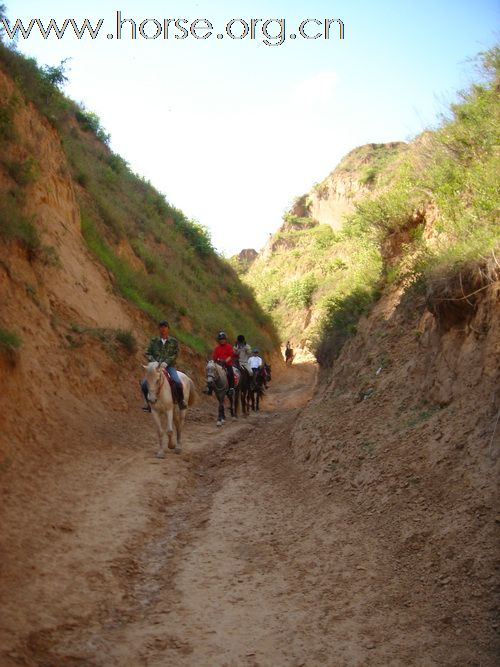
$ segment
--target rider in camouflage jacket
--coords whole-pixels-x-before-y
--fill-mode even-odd
[[[163,344],[161,337],[157,336],[152,338],[144,354],[151,361],[165,362],[168,367],[175,366],[177,357],[179,352],[179,345],[177,340],[173,337],[169,336]]]
[[[144,354],[149,361],[165,362],[169,374],[176,384],[177,390],[177,398],[180,409],[186,409],[187,406],[184,400],[182,383],[175,367],[177,358],[179,351],[179,345],[177,340],[169,335],[170,328],[166,319],[159,322],[160,336],[156,336],[152,338]],[[151,409],[148,400],[148,389],[146,380],[141,381],[141,388],[146,401],[146,405],[144,409],[149,412]]]

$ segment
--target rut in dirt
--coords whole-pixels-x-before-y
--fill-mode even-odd
[[[121,470],[125,486],[141,468],[161,482],[154,486],[141,477],[148,511],[143,530],[123,536],[124,545],[109,555],[113,580],[102,578],[96,589],[97,598],[87,598],[87,614],[76,611],[70,622],[59,616],[54,624],[35,629],[10,654],[10,665],[115,667],[119,665],[165,667],[233,666],[272,667],[346,667],[366,665],[474,665],[475,647],[436,625],[433,601],[418,596],[412,572],[402,569],[392,546],[393,534],[380,528],[369,514],[360,513],[357,489],[346,490],[296,462],[291,447],[301,407],[313,392],[314,370],[308,366],[292,368],[267,396],[266,410],[216,430],[213,414],[193,413],[184,453],[179,457],[171,453],[164,461],[154,460],[154,445],[144,459],[131,458]],[[169,496],[162,495],[162,484],[182,473],[188,482]],[[120,489],[109,487],[110,498]]]

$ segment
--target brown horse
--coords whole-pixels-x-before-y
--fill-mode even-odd
[[[259,368],[254,370],[253,376],[250,381],[249,402],[249,407],[254,411],[260,411],[260,401],[264,394],[264,390],[266,378],[265,368]]]
[[[239,384],[239,394],[240,398],[241,410],[244,417],[248,416],[249,412],[250,391],[251,381],[251,376],[249,372],[245,366],[238,366],[241,374]],[[236,401],[235,410],[237,416],[238,410],[238,404]]]

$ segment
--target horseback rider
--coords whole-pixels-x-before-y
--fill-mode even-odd
[[[176,385],[179,408],[184,411],[187,407],[184,400],[183,387],[176,368],[176,361],[179,350],[179,345],[177,339],[169,335],[170,331],[168,320],[162,320],[158,323],[159,331],[159,335],[152,338],[144,354],[149,361],[156,361],[160,363],[165,362],[168,373]],[[148,399],[148,387],[146,379],[141,381],[141,388],[146,400],[146,405],[143,410],[151,413],[151,408]]]
[[[254,377],[258,374],[256,373],[263,368],[263,360],[259,355],[259,351],[257,348],[253,348],[252,353],[249,359],[249,364],[252,370],[252,373]]]
[[[234,347],[234,351],[237,357],[237,361],[236,362],[242,370],[246,370],[250,377],[252,374],[252,369],[248,362],[249,359],[252,353],[252,349],[250,345],[246,341],[244,335],[241,334],[237,336],[237,341]]]
[[[285,361],[288,362],[288,361],[293,359],[294,354],[291,345],[290,341],[287,341],[285,349]]]
[[[228,391],[229,396],[234,394],[234,390],[235,380],[234,376],[233,363],[235,355],[235,351],[232,346],[228,343],[226,335],[224,331],[220,331],[217,336],[218,345],[215,348],[213,354],[213,360],[225,367],[227,375],[229,388]]]

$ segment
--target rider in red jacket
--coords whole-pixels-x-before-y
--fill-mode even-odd
[[[224,331],[220,331],[217,336],[217,339],[219,343],[215,348],[213,354],[213,360],[225,366],[227,374],[230,394],[234,394],[234,375],[233,366],[235,354],[234,348],[228,343],[226,335]]]

